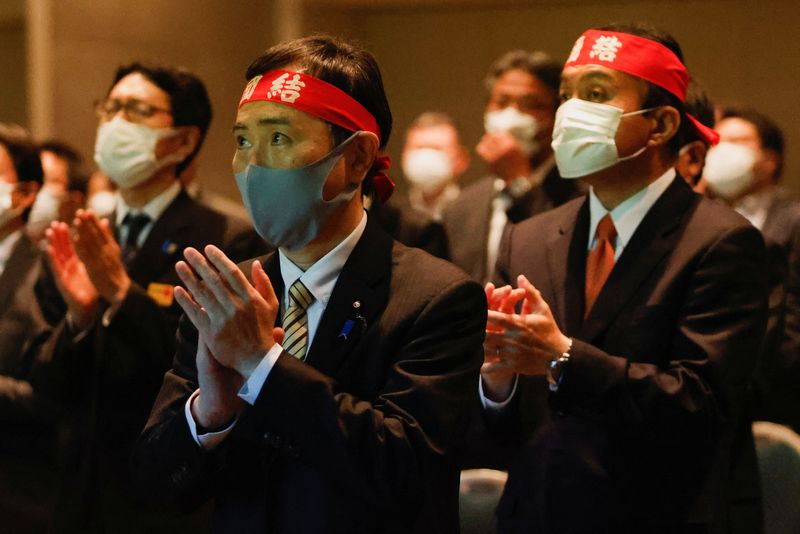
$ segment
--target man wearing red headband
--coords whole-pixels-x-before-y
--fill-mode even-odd
[[[552,140],[556,159],[562,177],[583,179],[591,188],[589,195],[511,228],[501,248],[496,276],[499,286],[487,285],[490,308],[481,385],[488,419],[517,433],[517,439],[531,438],[511,473],[497,512],[501,532],[593,533],[620,532],[760,532],[757,472],[747,416],[749,385],[764,326],[766,293],[763,240],[758,232],[732,210],[702,198],[673,170],[678,150],[693,133],[716,143],[716,135],[685,112],[684,103],[688,77],[679,45],[669,36],[642,26],[618,26],[585,32],[576,43],[562,73],[561,98]]]
[[[393,241],[364,211],[361,196],[368,188],[383,202],[392,191],[387,158],[378,156],[391,131],[391,116],[377,64],[368,52],[327,37],[311,37],[274,46],[250,66],[234,129],[237,147],[233,165],[240,191],[258,232],[279,251],[245,265],[246,276],[216,248],[188,249],[176,268],[187,287],[174,290],[186,314],[178,333],[180,347],[140,441],[135,459],[139,479],[152,498],[185,509],[215,498],[215,531],[249,533],[435,533],[457,531],[459,470],[451,452],[464,433],[480,364],[486,305],[481,287],[451,265]]]

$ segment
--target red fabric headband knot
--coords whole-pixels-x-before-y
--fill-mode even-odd
[[[607,67],[636,76],[662,88],[674,95],[685,104],[689,80],[689,73],[685,66],[669,48],[655,41],[634,35],[618,32],[594,30],[590,29],[577,39],[564,67],[593,64]],[[687,112],[687,116],[701,137],[714,146],[719,142],[719,135],[712,129],[702,124],[694,117]]]
[[[366,131],[375,134],[381,144],[381,132],[373,115],[357,101],[339,88],[322,80],[307,74],[284,70],[272,70],[262,75],[256,76],[249,81],[240,100],[239,107],[253,101],[271,101],[292,107],[350,131]],[[391,164],[391,159],[387,156],[380,156],[373,167],[373,183],[380,202],[386,202],[396,187],[387,172]]]

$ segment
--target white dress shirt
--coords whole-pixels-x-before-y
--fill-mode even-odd
[[[280,248],[278,251],[281,274],[284,286],[282,297],[282,310],[288,309],[289,301],[289,288],[299,279],[315,298],[306,311],[308,322],[308,350],[311,349],[314,337],[342,269],[364,232],[367,222],[366,211],[355,229],[333,249],[304,271],[288,259]],[[283,351],[283,347],[277,342],[266,354],[239,391],[238,396],[250,405],[254,404],[279,356]],[[185,413],[190,430],[195,441],[203,448],[210,449],[219,444],[232,429],[236,421],[222,431],[198,435],[197,427],[191,412],[191,404],[200,391],[196,390],[185,405]]]
[[[775,196],[775,192],[774,188],[768,188],[763,190],[747,195],[738,201],[734,207],[737,212],[743,216],[754,226],[762,231]]]
[[[436,221],[441,221],[443,210],[460,195],[461,189],[456,183],[448,183],[434,201],[433,206],[426,203],[422,189],[414,187],[411,187],[408,194],[409,204],[413,207],[428,214]]]
[[[491,278],[494,272],[500,243],[506,226],[508,222],[507,211],[512,205],[514,200],[510,195],[502,192],[506,187],[506,181],[496,177],[494,184],[496,194],[492,200],[492,204],[487,241],[487,275]],[[527,183],[523,180],[523,188],[512,184],[511,189],[521,189],[516,194],[522,196],[532,189],[540,186],[548,174],[555,165],[555,159],[552,155],[536,168],[527,179]]]
[[[621,203],[609,212],[601,202],[591,188],[589,193],[590,223],[587,250],[591,250],[594,246],[596,239],[595,233],[600,220],[609,213],[617,231],[617,235],[615,247],[615,261],[619,259],[622,252],[629,242],[641,222],[655,203],[660,198],[676,177],[675,169],[671,168],[660,177]],[[482,380],[479,380],[479,392],[484,408],[491,411],[500,410],[508,404],[516,391],[517,377],[514,386],[508,398],[501,402],[496,402],[484,396]]]

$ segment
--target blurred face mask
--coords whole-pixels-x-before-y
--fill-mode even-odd
[[[343,154],[344,149],[358,134],[356,133],[319,160],[304,167],[284,169],[248,165],[245,170],[235,175],[236,182],[245,206],[252,218],[255,229],[264,240],[273,246],[293,250],[301,248],[316,238],[322,226],[334,211],[352,199],[357,188],[345,191],[329,201],[323,200],[323,187],[330,173]]]
[[[27,225],[30,229],[35,230],[42,229],[58,218],[59,210],[62,200],[62,195],[53,192],[53,187],[43,186],[38,193],[29,215]]]
[[[12,194],[15,190],[15,186],[4,181],[0,181],[0,227],[5,226],[10,221],[21,215],[24,210],[19,208],[14,208],[13,203]]]
[[[97,133],[94,159],[101,170],[115,183],[121,188],[130,189],[144,182],[165,166],[183,161],[186,156],[179,154],[170,154],[159,160],[155,157],[155,149],[159,140],[174,136],[178,133],[178,129],[168,128],[156,129],[130,122],[118,116],[99,126]]]
[[[730,200],[735,199],[743,194],[752,186],[755,177],[753,169],[756,161],[756,153],[748,147],[729,142],[721,142],[716,146],[710,149],[706,157],[703,176],[710,190],[720,197]]]
[[[402,165],[404,174],[413,185],[426,192],[436,190],[453,179],[453,167],[449,156],[443,151],[431,148],[421,148],[408,151],[403,159]]]
[[[489,112],[485,114],[484,120],[485,132],[492,133],[507,132],[513,136],[519,145],[520,149],[525,156],[530,157],[539,150],[539,144],[534,138],[540,130],[540,126],[536,118],[532,116],[521,112],[513,107],[507,107],[501,110]]]
[[[615,141],[616,134],[622,117],[645,113],[655,108],[644,109],[624,114],[622,109],[609,105],[571,98],[559,106],[556,115],[552,143],[556,162],[560,175],[564,178],[579,178],[613,166],[620,162],[636,158],[646,150],[646,145],[631,155],[619,157]]]
[[[87,202],[86,208],[94,212],[100,218],[108,216],[113,213],[116,208],[117,200],[116,194],[110,191],[100,191],[90,197]]]

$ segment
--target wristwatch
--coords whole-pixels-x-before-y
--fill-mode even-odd
[[[569,345],[566,351],[559,356],[551,360],[549,363],[547,371],[547,377],[549,388],[551,392],[557,392],[563,378],[564,370],[570,359],[570,353],[574,339],[569,338]]]

